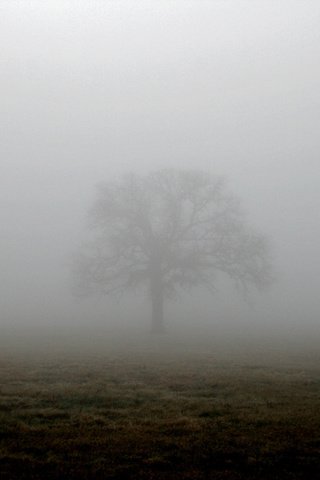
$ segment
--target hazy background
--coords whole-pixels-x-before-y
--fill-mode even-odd
[[[319,332],[319,309],[320,160],[319,156],[320,136],[320,3],[316,0],[234,0],[112,1],[76,0],[0,0],[1,109],[0,206],[1,229],[0,246],[1,272],[0,321],[2,325],[100,325],[104,323],[125,325],[133,320],[140,326],[148,325],[148,306],[144,298],[129,298],[126,305],[107,298],[79,302],[71,296],[69,258],[84,237],[86,213],[94,198],[94,185],[102,179],[111,180],[129,169],[141,173],[168,166],[197,167],[227,176],[231,190],[241,197],[250,222],[271,237],[278,282],[266,295],[253,295],[249,305],[227,286],[214,298],[196,291],[193,297],[184,297],[166,313],[168,324],[192,323],[195,318],[204,329],[206,325],[247,328],[267,326],[272,330],[280,328],[289,336],[301,332]]]

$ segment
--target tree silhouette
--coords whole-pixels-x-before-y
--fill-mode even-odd
[[[252,284],[261,289],[271,281],[271,271],[266,238],[247,227],[237,199],[228,193],[223,178],[201,171],[168,169],[154,172],[142,177],[134,174],[124,176],[120,181],[99,185],[97,198],[89,214],[92,238],[77,257],[75,264],[78,292],[85,294],[96,292],[108,294],[146,286],[152,304],[152,331],[161,333],[164,329],[163,304],[165,298],[179,294],[181,290],[203,285],[210,288],[214,287],[218,271],[222,272],[231,278],[237,286],[245,290]]]

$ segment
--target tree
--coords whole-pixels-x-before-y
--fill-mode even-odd
[[[153,172],[145,176],[127,175],[117,182],[99,184],[97,199],[89,213],[90,224],[93,236],[76,260],[76,277],[79,291],[86,294],[96,292],[108,294],[146,286],[152,304],[152,332],[162,332],[164,328],[163,305],[165,298],[176,296],[181,290],[203,285],[211,288],[215,285],[218,272],[222,272],[231,278],[237,286],[245,290],[252,284],[261,289],[271,281],[271,272],[266,238],[247,227],[238,199],[228,193],[223,178],[201,171],[168,169]]]

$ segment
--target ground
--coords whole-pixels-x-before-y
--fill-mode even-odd
[[[98,337],[53,336],[36,340],[32,346],[20,335],[20,341],[2,338],[0,361],[0,479],[88,480],[99,479],[220,479],[237,480],[244,479],[275,480],[320,479],[320,355],[316,348],[302,348],[301,344],[288,347],[285,342],[260,341],[243,342],[223,340],[184,341],[180,336],[145,337],[141,339]]]

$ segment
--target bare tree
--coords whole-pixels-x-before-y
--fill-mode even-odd
[[[181,290],[203,285],[211,288],[215,286],[217,272],[222,272],[231,278],[237,286],[245,290],[251,284],[261,289],[270,282],[271,277],[266,238],[248,228],[237,199],[228,193],[223,179],[202,171],[169,169],[157,171],[146,176],[126,175],[118,182],[101,184],[98,188],[98,197],[89,215],[93,238],[77,258],[76,267],[78,286],[82,293],[100,292],[107,294],[140,287],[147,287],[152,307],[152,331],[160,332],[164,331],[163,306],[165,298],[177,295]]]

